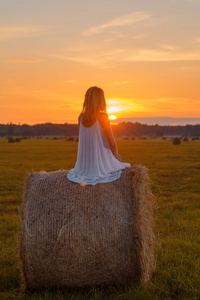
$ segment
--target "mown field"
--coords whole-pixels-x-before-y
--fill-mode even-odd
[[[119,150],[124,161],[147,166],[149,170],[149,175],[152,181],[152,190],[156,198],[155,219],[157,232],[156,253],[156,269],[152,276],[151,281],[147,287],[103,287],[83,289],[64,289],[24,291],[20,289],[20,277],[18,255],[18,237],[19,215],[18,210],[21,204],[24,184],[27,173],[41,170],[52,171],[60,169],[69,169],[73,167],[76,160],[77,142],[70,142],[63,139],[58,140],[44,139],[31,139],[23,140],[19,143],[9,144],[6,139],[0,139],[0,263],[0,299],[99,299],[142,299],[146,300],[163,299],[200,299],[200,140],[184,142],[179,145],[172,145],[170,139],[164,140],[117,140]]]

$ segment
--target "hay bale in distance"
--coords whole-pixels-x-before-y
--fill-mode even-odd
[[[8,137],[8,143],[14,143],[15,141],[13,137]]]
[[[15,138],[15,142],[21,142],[21,139],[19,138]]]
[[[173,142],[172,140],[173,145],[180,145],[181,143],[181,142],[180,138],[173,138]]]
[[[66,171],[31,173],[27,178],[24,191],[24,196],[21,211],[20,246],[20,257],[23,288],[56,287],[80,287],[105,284],[142,284],[147,283],[154,268],[152,195],[150,190],[148,174],[146,168],[141,166],[134,166],[124,171],[118,180],[108,183],[103,183],[92,186],[81,186],[68,180]]]
[[[186,136],[183,140],[183,142],[188,142],[189,140]]]
[[[67,141],[75,141],[75,138],[73,137],[69,137],[68,136]]]

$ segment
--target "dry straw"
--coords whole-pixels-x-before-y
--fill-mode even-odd
[[[154,268],[152,195],[150,190],[149,179],[146,168],[141,166],[134,166],[122,172],[118,180],[108,183],[104,183],[93,186],[81,186],[68,180],[66,171],[31,173],[27,178],[24,191],[24,197],[21,212],[20,247],[21,274],[24,288],[55,287],[65,286],[70,287],[79,287],[106,284],[142,284],[147,283]]]

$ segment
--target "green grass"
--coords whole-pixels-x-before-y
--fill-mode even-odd
[[[171,140],[117,140],[119,150],[124,161],[147,166],[152,183],[152,190],[156,198],[155,218],[157,231],[156,252],[156,269],[152,276],[151,281],[147,287],[106,287],[83,289],[56,289],[52,290],[46,289],[24,292],[20,290],[20,277],[18,261],[18,236],[19,216],[18,209],[21,205],[24,182],[28,172],[41,170],[52,171],[60,169],[69,169],[73,167],[76,160],[77,142],[67,142],[63,139],[58,140],[34,139],[23,140],[19,143],[9,144],[6,139],[0,139],[0,262],[0,299],[99,299],[142,299],[146,300],[167,299],[200,299],[200,199],[200,141],[191,141],[172,146]]]

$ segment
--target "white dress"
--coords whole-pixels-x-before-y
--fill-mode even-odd
[[[88,185],[94,185],[98,183],[102,183],[109,182],[113,181],[119,178],[122,172],[121,170],[130,167],[130,163],[123,163],[115,158],[111,151],[106,137],[101,126],[97,120],[92,127],[87,128],[83,126],[80,121],[79,136],[79,140],[77,160],[74,168],[70,170],[67,176],[69,180],[78,183]]]

